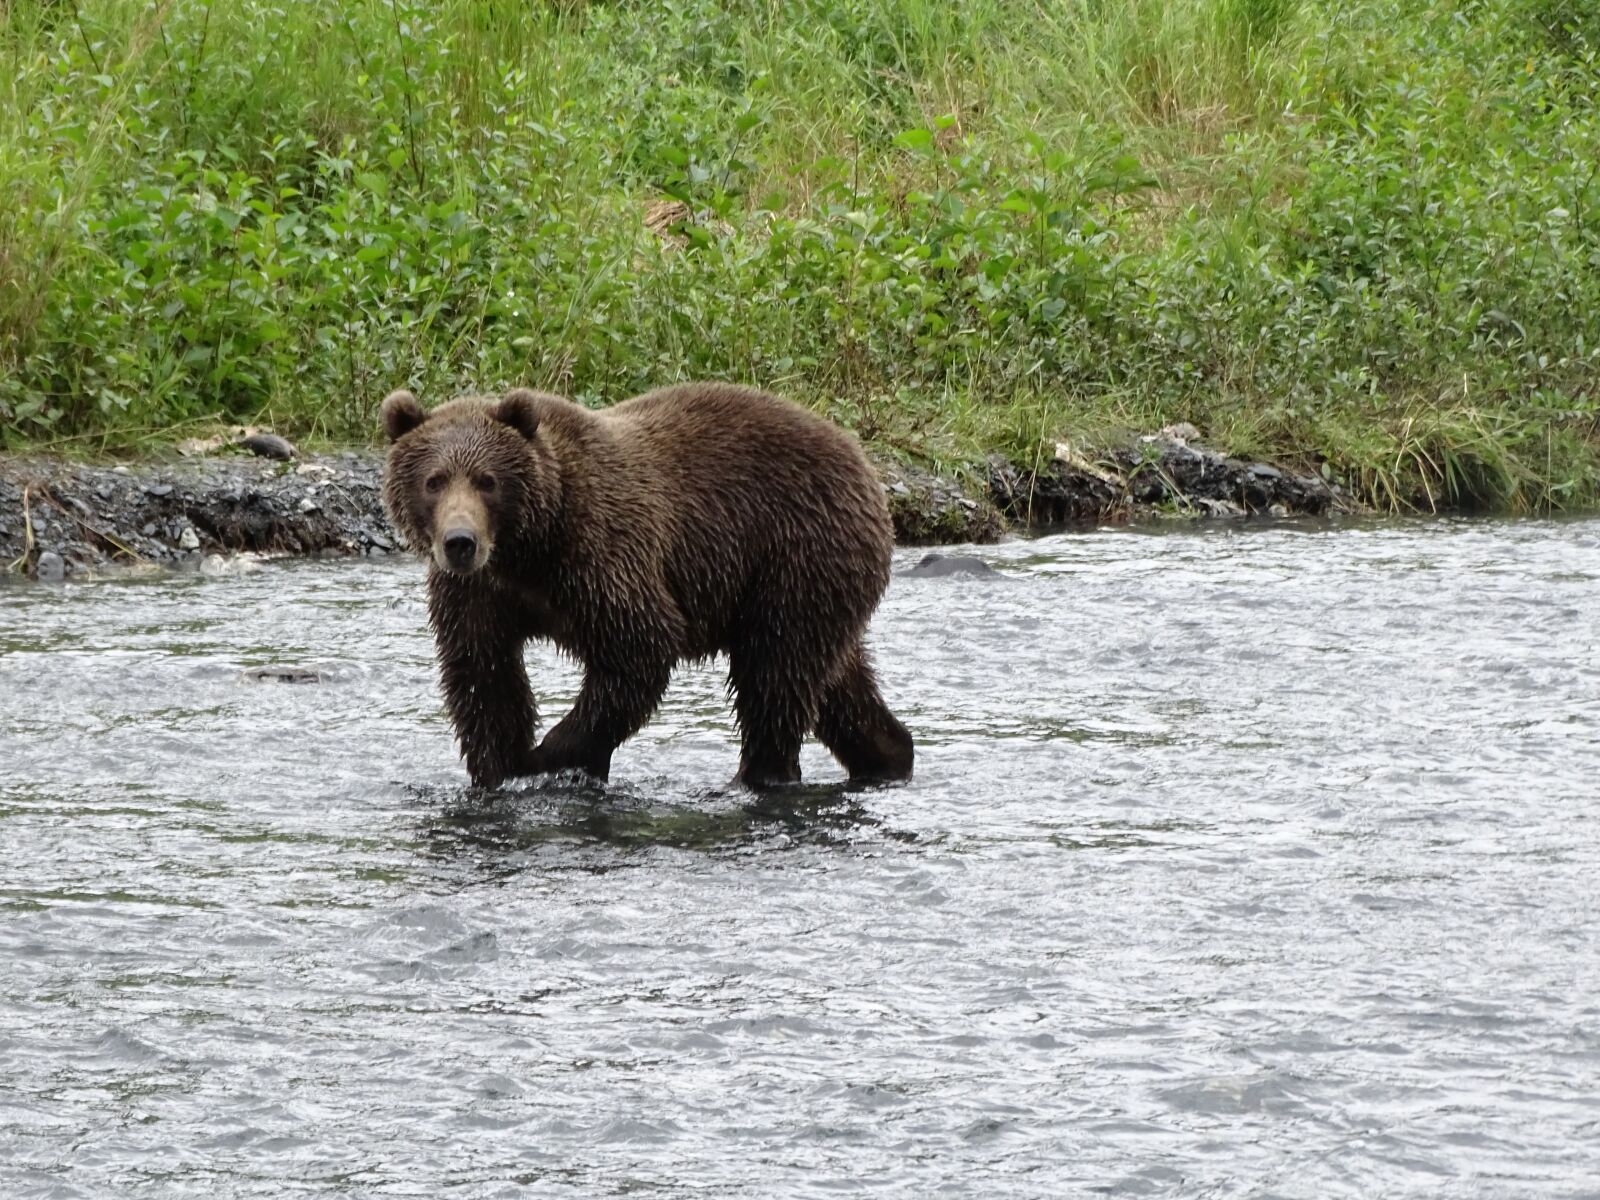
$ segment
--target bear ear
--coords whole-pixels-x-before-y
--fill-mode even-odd
[[[489,415],[495,420],[511,427],[528,439],[532,439],[539,424],[540,414],[538,397],[529,389],[517,388],[507,392],[489,409]]]
[[[383,426],[390,441],[394,442],[423,423],[427,416],[413,394],[407,390],[399,389],[388,395],[382,403],[380,411]]]

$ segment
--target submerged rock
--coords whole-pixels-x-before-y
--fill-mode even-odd
[[[904,573],[907,577],[926,578],[961,576],[1002,578],[999,572],[981,559],[968,555],[945,555],[937,553],[931,553],[926,555],[914,566]]]
[[[241,677],[248,682],[298,684],[311,684],[323,682],[328,678],[323,672],[313,668],[305,668],[290,666],[265,666],[246,670]]]

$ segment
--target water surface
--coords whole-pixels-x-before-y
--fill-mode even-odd
[[[657,720],[617,754],[611,786],[469,792],[436,695],[417,564],[273,564],[250,576],[0,587],[0,1196],[9,1197],[436,1196],[1600,1196],[1600,523],[1419,523],[1074,535],[981,550],[1004,579],[896,579],[873,628],[886,696],[918,737],[918,779],[905,787],[850,792],[822,750],[806,748],[807,787],[760,801],[725,789],[738,755],[717,669],[684,670]],[[548,717],[560,716],[576,687],[575,669],[541,648],[529,660]],[[261,667],[317,673],[318,683],[261,682]]]

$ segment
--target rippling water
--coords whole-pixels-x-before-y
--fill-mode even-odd
[[[435,694],[417,564],[276,564],[247,577],[0,587],[0,1196],[557,1196],[1600,1196],[1600,523],[1416,523],[1375,526],[1088,534],[988,548],[1001,580],[897,578],[873,628],[887,697],[918,737],[918,778],[910,787],[848,792],[823,752],[807,747],[808,787],[762,801],[725,790],[737,756],[717,671],[684,671],[657,721],[618,754],[608,789],[559,786],[482,798],[468,792]],[[565,711],[576,672],[541,648],[530,661],[549,718]],[[321,683],[260,682],[260,667],[319,672]]]

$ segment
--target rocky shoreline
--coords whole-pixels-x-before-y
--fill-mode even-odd
[[[0,457],[0,566],[44,580],[79,577],[115,568],[184,568],[223,573],[239,555],[386,555],[402,548],[381,509],[381,453],[372,450],[284,457],[285,442],[259,439],[187,458],[126,465],[94,465],[37,457]],[[1348,497],[1320,477],[1234,459],[1200,446],[1192,429],[1178,425],[1091,460],[1060,443],[1047,461],[1025,466],[996,458],[961,481],[897,463],[877,461],[901,545],[989,543],[1011,532],[1148,519],[1165,513],[1214,518],[1329,514],[1353,509]]]

